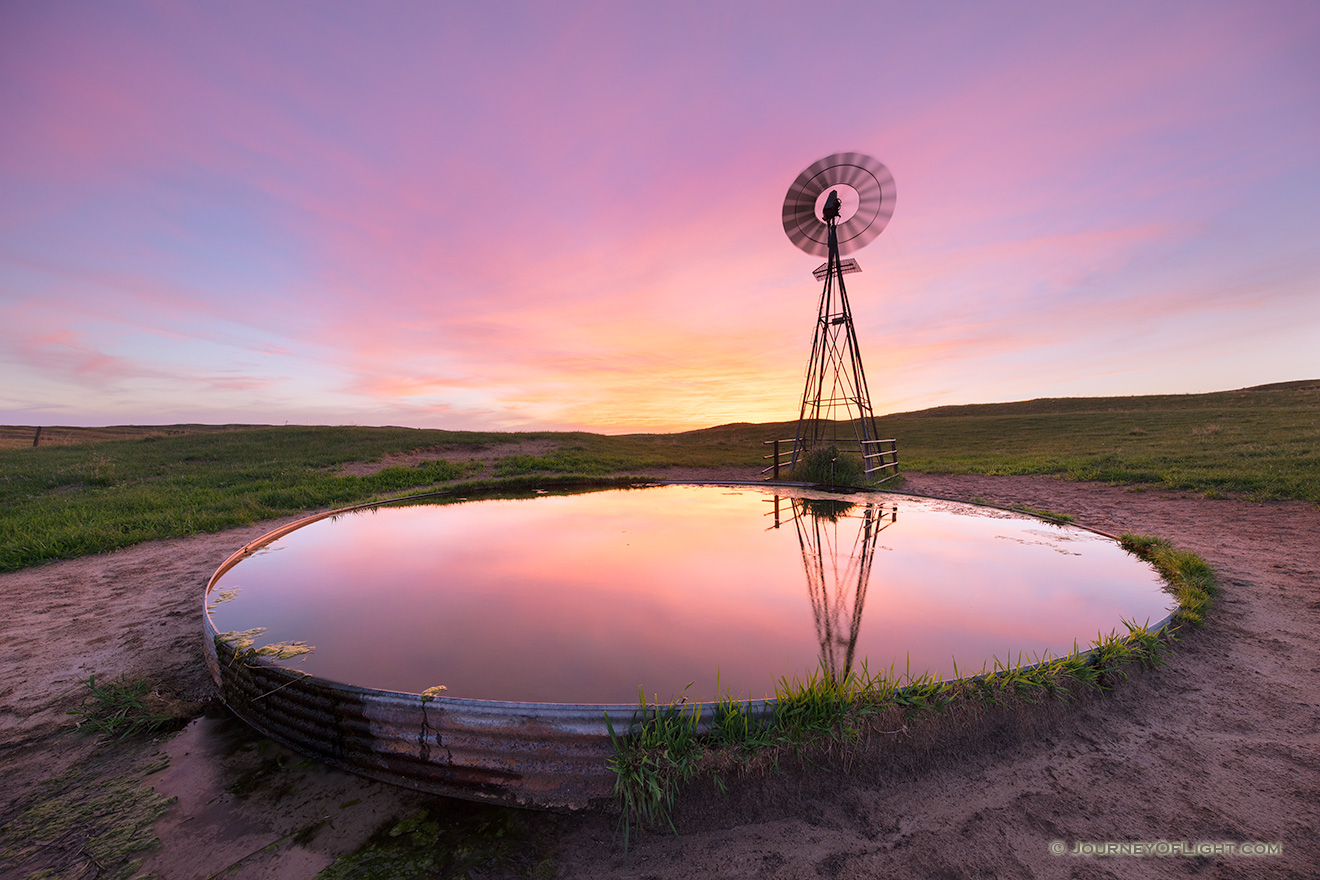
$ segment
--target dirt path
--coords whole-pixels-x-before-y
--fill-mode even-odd
[[[1314,877],[1320,855],[1320,654],[1314,634],[1320,631],[1320,509],[1300,503],[1254,503],[1030,477],[908,475],[905,491],[1069,513],[1081,524],[1115,534],[1127,531],[1159,535],[1202,555],[1219,570],[1224,593],[1207,626],[1182,640],[1165,668],[1138,674],[1109,696],[1042,712],[1027,726],[988,728],[993,735],[938,759],[906,767],[860,763],[849,775],[795,772],[743,781],[724,797],[703,788],[686,793],[676,815],[682,835],[648,833],[624,854],[610,817],[515,814],[425,797],[306,764],[223,720],[208,718],[176,737],[108,749],[69,732],[67,710],[80,700],[88,674],[144,676],[181,705],[205,699],[213,691],[200,660],[201,587],[229,552],[272,525],[147,545],[0,576],[0,766],[5,767],[0,826],[46,796],[41,781],[73,769],[93,780],[165,753],[171,768],[141,778],[178,802],[154,827],[163,844],[142,866],[166,878],[209,877],[232,866],[245,877],[308,877],[416,809],[451,816],[456,835],[476,818],[516,824],[523,852],[506,855],[482,876],[542,874],[563,877],[1182,877]],[[1151,841],[1280,844],[1282,854],[1087,858],[1050,854],[1054,840],[1071,850],[1079,843]],[[88,864],[85,844],[63,838],[20,862],[0,860],[0,876]],[[674,478],[750,479],[754,473],[683,473]]]

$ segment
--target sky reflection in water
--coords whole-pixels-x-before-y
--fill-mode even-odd
[[[335,681],[412,693],[445,684],[445,696],[518,701],[605,703],[637,701],[639,685],[662,700],[674,699],[691,680],[690,699],[710,700],[718,691],[756,698],[771,695],[779,676],[802,677],[823,666],[837,675],[859,666],[946,675],[1025,654],[1066,653],[1129,620],[1156,623],[1174,603],[1151,568],[1105,537],[1015,514],[903,495],[871,495],[838,516],[837,496],[795,491],[793,498],[761,488],[669,486],[520,499],[386,507],[314,522],[279,539],[222,575],[209,597],[213,622],[220,632],[267,627],[255,645],[304,640],[316,650],[283,663]],[[236,591],[228,601],[215,603],[222,591]]]

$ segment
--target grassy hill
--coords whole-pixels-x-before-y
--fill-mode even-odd
[[[33,447],[36,426],[0,427],[0,572],[49,560],[104,551],[154,538],[211,531],[284,515],[461,484],[467,492],[478,487],[472,480],[509,489],[561,479],[626,474],[640,477],[667,467],[752,467],[762,465],[766,440],[793,436],[793,422],[731,425],[672,434],[605,435],[555,432],[481,433],[382,427],[188,425],[93,428],[42,427],[40,445]],[[943,407],[882,417],[881,434],[898,439],[903,468],[928,472],[1056,475],[1066,478],[1188,489],[1212,496],[1231,492],[1254,500],[1299,499],[1320,505],[1320,379],[1206,394],[1099,398],[1056,398],[1007,403]],[[341,473],[344,463],[380,460],[385,454],[435,448],[466,453],[413,466],[388,467],[366,477]],[[548,452],[509,453],[503,443],[537,440]]]

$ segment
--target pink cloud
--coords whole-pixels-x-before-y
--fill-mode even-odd
[[[130,360],[106,353],[84,343],[81,335],[68,331],[58,331],[15,341],[13,349],[25,365],[52,376],[62,377],[67,381],[104,388],[125,377],[141,375],[141,367]]]
[[[1079,370],[1116,376],[1114,346],[1159,357],[1142,339],[1191,325],[1213,339],[1255,299],[1283,311],[1316,276],[1297,229],[1309,228],[1302,207],[1285,223],[1272,191],[1313,185],[1320,140],[1312,113],[1318,80],[1307,36],[1320,33],[1319,15],[1305,8],[1250,10],[964,8],[957,15],[856,9],[835,40],[851,76],[841,79],[829,64],[781,62],[802,40],[790,16],[704,13],[698,29],[683,9],[527,9],[516,20],[481,9],[368,11],[231,8],[167,5],[26,14],[0,58],[0,75],[14,85],[0,100],[14,130],[0,170],[0,307],[21,316],[25,366],[74,383],[172,374],[180,388],[248,390],[274,408],[301,394],[320,406],[541,423],[606,425],[780,417],[795,411],[816,293],[806,261],[778,230],[778,202],[795,172],[832,149],[873,150],[899,178],[896,220],[864,254],[853,297],[865,355],[885,364],[887,399],[916,400],[960,387],[985,396],[1030,386],[1027,376],[1066,345]],[[194,342],[178,371],[125,351],[130,336],[172,353]],[[1251,241],[1224,222],[1238,213]],[[860,51],[885,34],[886,52]],[[1259,362],[1281,362],[1265,342]]]

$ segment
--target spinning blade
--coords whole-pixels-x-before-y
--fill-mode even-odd
[[[858,250],[868,244],[883,231],[893,213],[896,197],[896,185],[888,169],[876,159],[862,153],[846,152],[819,159],[800,174],[789,189],[784,202],[782,218],[785,231],[792,242],[805,252],[818,256],[828,256],[828,225],[817,212],[816,204],[821,194],[836,186],[849,186],[858,194],[859,202],[852,216],[837,223],[836,228],[840,253]]]

